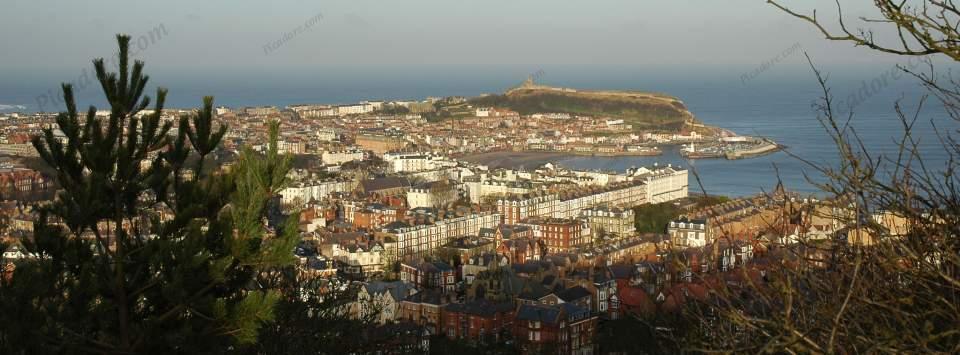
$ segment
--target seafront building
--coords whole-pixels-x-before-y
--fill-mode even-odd
[[[428,153],[419,152],[407,153],[400,152],[396,153],[387,153],[383,155],[383,160],[387,162],[389,171],[395,173],[400,173],[417,172],[431,170],[446,166],[455,166],[457,162],[452,162],[444,157]]]
[[[340,179],[334,179],[325,181],[299,182],[287,187],[280,191],[281,200],[281,204],[288,207],[293,207],[302,205],[311,201],[321,201],[327,199],[332,194],[338,192],[347,192],[352,191],[357,187],[356,181]]]
[[[635,214],[632,208],[623,208],[603,206],[597,206],[588,208],[582,210],[579,217],[587,222],[590,229],[594,236],[599,236],[602,234],[611,234],[623,237],[632,235],[635,231]]]
[[[607,186],[576,189],[564,189],[560,192],[538,192],[525,195],[501,197],[496,201],[497,211],[503,214],[505,223],[512,224],[531,217],[548,217],[564,219],[578,217],[583,210],[602,205],[627,208],[646,203],[666,202],[686,197],[688,192],[687,171],[675,168],[671,167],[649,169],[645,168],[637,169],[631,172],[632,180],[608,184]]]
[[[446,206],[452,204],[460,198],[459,190],[455,184],[448,181],[443,181],[429,182],[414,186],[407,192],[406,198],[408,206],[412,209],[424,207],[434,208]]]
[[[529,195],[505,197],[497,200],[497,211],[504,215],[505,223],[511,224],[520,222],[531,217],[549,217],[563,219],[578,217],[583,209],[600,205],[625,206],[631,207],[642,204],[646,201],[647,191],[647,186],[641,182],[633,181],[604,187],[577,191],[546,193],[536,193]]]
[[[346,149],[348,150],[332,151],[326,151],[321,154],[321,161],[327,165],[340,165],[348,162],[365,160],[365,153],[359,149]]]
[[[488,176],[488,174],[480,174],[464,179],[464,184],[471,203],[481,203],[486,198],[490,196],[509,195],[519,195],[528,194],[534,191],[534,182],[527,180],[504,180]]]
[[[428,220],[426,224],[418,224],[414,225],[405,221],[400,221],[384,226],[380,234],[396,241],[394,255],[403,256],[409,255],[418,256],[423,256],[440,248],[454,239],[467,236],[478,235],[483,228],[494,228],[502,223],[502,217],[499,213],[481,212],[462,216],[452,216],[448,218],[437,220]]]
[[[667,202],[687,197],[689,188],[689,179],[687,170],[669,165],[666,167],[660,167],[654,166],[653,169],[644,167],[628,170],[627,174],[631,176],[634,181],[642,181],[647,187],[645,199],[645,203],[658,203]]]

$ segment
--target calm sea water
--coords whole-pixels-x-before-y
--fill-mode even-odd
[[[833,164],[837,162],[836,148],[821,126],[810,104],[822,94],[810,72],[801,70],[789,72],[775,67],[744,83],[740,76],[751,69],[660,70],[625,68],[491,66],[414,68],[319,68],[284,74],[268,69],[241,73],[208,74],[154,73],[152,83],[170,88],[167,107],[196,107],[203,95],[215,95],[217,104],[234,107],[258,105],[285,105],[301,103],[347,103],[365,100],[422,99],[429,96],[472,95],[502,91],[518,83],[529,74],[538,73],[541,82],[553,85],[590,89],[633,89],[668,93],[682,99],[700,120],[741,134],[766,136],[788,146],[791,153],[818,163]],[[788,188],[807,193],[816,193],[803,174],[819,177],[810,167],[782,152],[757,158],[736,161],[718,160],[687,161],[678,155],[676,149],[667,149],[661,157],[577,157],[562,159],[558,163],[572,168],[622,171],[630,167],[656,163],[678,165],[695,169],[708,193],[736,196],[749,195],[772,189],[780,178]],[[895,154],[895,140],[903,131],[892,105],[900,99],[907,110],[914,110],[925,91],[913,80],[905,76],[873,87],[856,108],[852,125],[872,152]],[[933,125],[954,133],[960,125],[948,118],[938,102],[929,100],[916,124],[915,135],[920,139],[923,156],[933,167],[941,166],[947,157],[937,138]],[[28,110],[37,110],[37,97],[56,87],[63,77],[25,75],[0,82],[0,104],[28,106]],[[845,99],[873,83],[888,67],[874,68],[826,68],[833,94],[840,99]],[[97,88],[91,86],[78,92],[79,103],[104,105]]]
[[[837,167],[839,159],[837,148],[818,119],[812,103],[824,94],[811,76],[749,83],[716,81],[687,86],[679,85],[669,92],[683,98],[693,112],[705,123],[729,129],[741,134],[765,136],[787,146],[790,154],[780,152],[756,158],[733,161],[722,159],[687,160],[679,156],[677,147],[668,148],[661,157],[616,157],[612,158],[578,157],[561,160],[559,164],[580,169],[600,169],[621,171],[629,167],[657,163],[689,167],[700,176],[701,187],[691,178],[691,190],[731,196],[744,196],[772,190],[780,180],[789,189],[806,194],[824,195],[810,181],[823,182],[825,178],[805,161]],[[920,105],[926,90],[907,78],[876,90],[854,109],[851,125],[874,158],[882,156],[894,159],[898,150],[897,141],[905,130],[893,105],[899,100],[907,112],[920,111],[913,132],[914,137],[919,140],[921,155],[930,168],[942,170],[948,157],[937,136],[937,132],[956,133],[960,125],[948,117],[939,101],[929,98]],[[831,81],[833,95],[838,98],[846,98],[862,89],[864,79],[869,85],[873,77],[868,74],[858,81],[857,76]]]

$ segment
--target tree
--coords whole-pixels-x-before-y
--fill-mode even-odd
[[[817,18],[816,11],[808,15],[793,10],[777,1],[767,0],[768,3],[792,16],[812,24],[827,40],[851,42],[856,46],[862,46],[881,52],[899,55],[922,56],[937,54],[942,54],[956,61],[960,59],[960,29],[956,25],[960,10],[952,1],[924,0],[910,2],[887,0],[875,0],[874,3],[882,18],[860,18],[864,24],[877,24],[897,32],[897,38],[885,43],[877,39],[873,29],[859,27],[855,30],[851,30],[843,19],[844,15],[839,2],[837,2],[838,24],[839,29],[831,30]]]
[[[831,240],[811,240],[801,237],[800,242],[781,249],[784,263],[757,279],[741,269],[742,285],[721,284],[712,290],[714,296],[707,306],[688,313],[684,323],[705,325],[692,327],[679,342],[694,351],[821,353],[960,353],[960,244],[960,193],[955,165],[960,146],[953,132],[938,130],[939,142],[948,159],[940,166],[924,158],[912,129],[925,112],[926,96],[912,112],[898,102],[892,104],[904,128],[897,152],[887,155],[871,152],[849,123],[855,113],[841,116],[825,76],[809,61],[822,90],[815,107],[822,125],[838,147],[839,164],[831,165],[799,159],[825,177],[825,182],[810,181],[831,197],[823,203],[824,216],[848,226]],[[892,27],[899,36],[886,44],[869,29],[849,30],[840,11],[840,33],[832,32],[814,15],[803,15],[773,1],[767,2],[815,26],[830,40],[846,41],[885,53],[915,56],[943,55],[955,61],[960,60],[956,25],[960,12],[951,1],[894,2],[874,1],[883,18],[863,20],[867,24]],[[921,82],[941,103],[952,120],[960,120],[960,84],[948,75],[937,73],[931,63],[928,72],[914,72],[906,68],[899,68]]]
[[[659,344],[653,328],[645,322],[630,316],[626,316],[615,320],[606,320],[598,330],[597,339],[597,343],[600,347],[600,353],[637,354],[649,354],[668,353],[677,349],[669,344]]]
[[[62,85],[67,110],[55,118],[62,140],[51,127],[32,140],[42,159],[54,169],[61,188],[54,203],[38,207],[40,216],[34,227],[34,238],[24,244],[35,259],[18,265],[12,279],[0,286],[0,353],[114,353],[207,352],[234,344],[254,343],[261,323],[273,319],[278,293],[254,283],[258,274],[293,262],[292,251],[297,240],[294,215],[283,224],[270,217],[272,200],[284,182],[291,159],[278,157],[275,124],[269,150],[265,158],[246,149],[230,173],[212,172],[203,168],[228,128],[214,123],[212,97],[203,98],[203,107],[193,117],[180,117],[175,137],[169,135],[174,124],[161,120],[167,90],[158,88],[152,111],[145,111],[152,99],[143,95],[149,77],[143,74],[144,62],[129,63],[129,36],[118,35],[119,55],[118,72],[108,72],[102,59],[93,60],[97,78],[110,105],[109,116],[100,118],[92,105],[81,120],[70,84]]]
[[[358,336],[375,325],[383,306],[372,300],[363,304],[363,308],[370,311],[351,317],[351,310],[357,307],[359,286],[340,279],[306,279],[299,277],[295,269],[287,268],[272,278],[262,278],[261,281],[283,291],[276,307],[276,318],[264,326],[256,343],[238,349],[238,354],[341,354],[354,352],[367,347],[376,347]]]
[[[671,202],[662,202],[664,203],[640,205],[634,208],[635,216],[635,227],[637,232],[642,233],[656,233],[661,234],[666,232],[667,225],[680,214],[680,209]]]

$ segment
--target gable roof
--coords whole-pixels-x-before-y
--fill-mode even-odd
[[[453,268],[448,264],[444,262],[422,262],[417,268],[422,272],[428,272],[432,273],[447,272],[453,271]]]
[[[368,294],[373,295],[383,294],[385,292],[389,292],[395,301],[399,301],[404,299],[409,295],[411,290],[414,290],[413,285],[402,281],[394,281],[390,282],[378,281],[374,281],[364,284],[363,286],[366,290]]]
[[[539,321],[546,324],[558,324],[561,319],[561,314],[562,312],[560,307],[556,306],[534,305],[525,304],[520,306],[517,312],[516,319],[518,320],[535,321]]]
[[[624,312],[634,312],[643,315],[653,315],[656,311],[656,306],[646,292],[637,287],[629,287],[618,288],[618,292],[620,304]]]
[[[591,292],[585,288],[581,286],[575,286],[564,290],[557,294],[558,297],[566,302],[572,302],[587,297],[587,298],[591,297]]]
[[[591,310],[588,308],[582,307],[576,304],[570,303],[563,303],[558,305],[562,310],[568,320],[580,319],[588,316],[591,314]]]
[[[512,311],[515,305],[511,302],[503,302],[497,303],[481,299],[465,303],[453,304],[449,304],[444,307],[446,311],[480,316],[489,318],[494,316],[498,313],[506,313]]]
[[[539,300],[548,295],[552,292],[540,283],[527,279],[526,279],[517,297],[518,298],[526,300]]]
[[[443,304],[442,296],[440,290],[434,290],[428,289],[406,297],[403,301],[415,303],[435,305],[439,305]]]
[[[365,180],[361,182],[361,186],[364,192],[368,193],[378,191],[406,187],[410,187],[410,182],[406,178],[400,177],[383,177],[370,180]]]
[[[615,279],[628,279],[632,277],[636,270],[633,265],[629,265],[617,264],[618,265],[613,265],[609,267]]]

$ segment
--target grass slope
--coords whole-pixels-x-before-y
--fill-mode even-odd
[[[672,132],[680,130],[688,120],[695,121],[693,117],[682,102],[676,98],[660,94],[623,91],[566,91],[549,88],[519,88],[500,95],[491,95],[475,98],[470,103],[476,106],[490,106],[508,108],[524,115],[539,113],[554,112],[624,119],[627,124],[633,125],[634,130],[656,130]]]

